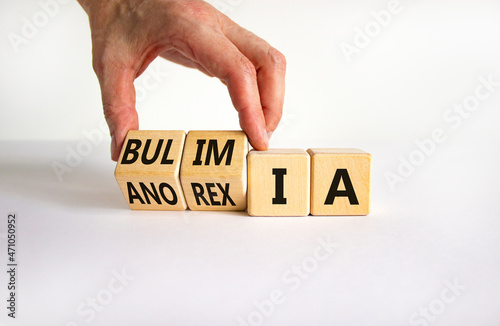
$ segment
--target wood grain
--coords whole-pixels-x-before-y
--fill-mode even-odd
[[[187,207],[180,181],[179,174],[182,154],[186,133],[182,131],[134,131],[128,131],[115,171],[115,177],[131,209],[138,210],[185,210]],[[148,151],[144,154],[146,147]],[[125,154],[128,147],[129,151]]]
[[[187,136],[181,166],[181,181],[188,206],[191,210],[208,211],[238,211],[245,210],[247,206],[246,197],[246,156],[248,152],[248,142],[246,134],[241,131],[190,131]],[[232,155],[229,155],[232,150]]]
[[[308,152],[311,156],[311,215],[368,215],[370,211],[371,163],[371,154],[358,149],[335,149],[308,149]],[[357,203],[352,203],[354,198],[343,192],[347,189],[345,185],[349,186],[349,181],[353,188]],[[337,173],[337,179],[341,181],[336,186],[334,180]],[[341,174],[343,170],[347,171],[347,174]],[[335,190],[341,191],[336,193]]]
[[[310,156],[305,150],[299,149],[271,149],[267,151],[258,151],[252,150],[248,155],[248,214],[254,216],[305,216],[309,214],[310,198]],[[282,180],[282,191],[276,187],[280,188],[280,180]],[[287,174],[282,174],[284,170]]]

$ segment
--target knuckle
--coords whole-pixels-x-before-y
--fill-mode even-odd
[[[108,59],[110,56],[110,52],[111,52],[108,46],[104,45],[99,47],[99,50],[95,50],[93,51],[92,60],[92,66],[94,71],[96,75],[100,78],[106,73],[106,68],[107,70],[108,66],[112,61]]]
[[[111,130],[115,130],[124,127],[137,128],[138,124],[138,116],[135,108],[124,105],[114,105],[110,103],[103,101],[103,110],[104,116],[106,121]]]
[[[272,47],[270,47],[267,52],[267,56],[266,54],[268,64],[269,64],[273,67],[278,70],[286,70],[286,66],[287,64],[285,56],[279,51],[276,49]]]
[[[106,121],[108,121],[108,123],[114,121],[116,116],[118,115],[118,111],[117,108],[109,103],[105,102],[103,102],[103,111]]]
[[[112,132],[117,129],[117,125],[118,113],[114,107],[107,103],[103,103],[103,109],[104,117],[106,121],[111,132]]]
[[[254,79],[254,81],[257,77],[257,72],[256,68],[252,62],[247,58],[245,56],[241,55],[233,62],[230,68],[228,68],[227,72],[221,80],[226,84],[232,81]]]
[[[243,56],[241,56],[238,60],[238,68],[241,73],[241,74],[255,78],[257,74],[256,69],[253,63],[247,58]]]

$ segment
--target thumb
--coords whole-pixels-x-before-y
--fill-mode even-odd
[[[101,90],[104,114],[110,131],[111,139],[111,157],[113,161],[117,161],[119,157],[124,141],[129,130],[136,130],[139,128],[138,117],[135,107],[136,96],[133,82],[135,77],[135,73],[132,69],[115,67],[115,65],[103,67],[103,73],[98,74]]]

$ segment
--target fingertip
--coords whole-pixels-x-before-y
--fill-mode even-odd
[[[269,135],[265,128],[263,128],[263,134],[262,136],[264,141],[265,149],[263,150],[267,150],[269,147],[269,142],[270,140]]]
[[[111,134],[111,159],[116,162],[119,158],[128,133],[131,130],[138,130],[138,122],[135,115],[134,119],[128,120],[114,121],[118,124],[114,124],[113,128],[110,128]]]
[[[119,144],[116,138],[115,134],[114,133],[111,137],[111,159],[116,162],[117,162],[121,153],[121,144]],[[123,143],[123,142],[124,141],[120,142]]]
[[[239,117],[240,125],[242,129],[246,134],[251,145],[255,150],[263,151],[267,150],[269,145],[269,141],[265,124],[264,118],[261,111],[257,110],[240,110],[239,113]]]
[[[252,142],[249,138],[250,143],[255,150],[260,151],[267,151],[268,149],[268,145],[263,142],[254,141]]]
[[[256,150],[260,151],[264,151],[268,150],[269,146],[269,140],[268,135],[265,129],[266,128],[261,128],[261,132],[255,133],[251,133],[247,132],[247,135],[249,139],[249,141],[252,147]]]

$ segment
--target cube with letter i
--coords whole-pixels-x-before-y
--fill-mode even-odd
[[[190,131],[187,136],[181,166],[181,182],[189,209],[203,211],[238,211],[245,210],[247,206],[246,195],[246,182],[245,178],[246,166],[246,156],[248,152],[248,142],[246,134],[241,131]]]
[[[311,215],[368,215],[370,208],[370,189],[371,155],[359,149],[309,149],[308,152],[311,156]]]
[[[252,150],[248,155],[248,214],[254,216],[305,216],[309,214],[310,205],[310,156],[305,150],[299,149],[270,149],[267,151],[258,151]]]
[[[184,131],[135,131],[128,131],[115,171],[115,176],[122,191],[131,209],[150,210],[183,210],[187,208],[179,177],[179,173],[183,148],[186,135]]]

